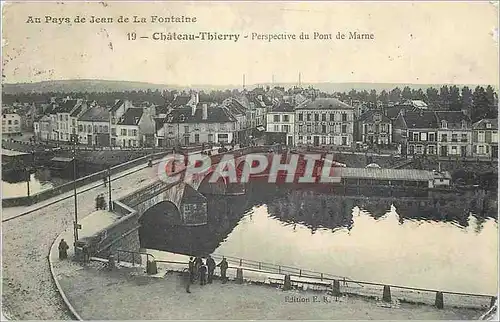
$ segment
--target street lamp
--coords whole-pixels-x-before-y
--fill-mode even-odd
[[[113,206],[112,201],[112,197],[111,180],[111,173],[109,165],[107,170],[108,176],[108,180],[109,198],[109,211],[112,211]]]
[[[75,215],[74,222],[74,247],[76,248],[76,243],[78,240],[78,230],[82,227],[78,224],[78,220],[77,199],[77,192],[76,181],[77,177],[76,173],[77,169],[76,164],[76,147],[77,139],[74,135],[73,138],[73,170],[73,180],[74,202],[74,217]],[[76,253],[76,249],[75,250]]]

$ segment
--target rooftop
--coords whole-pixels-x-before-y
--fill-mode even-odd
[[[107,109],[98,107],[94,107],[89,109],[82,114],[79,119],[80,121],[99,122],[109,122],[110,118],[110,113]]]
[[[436,114],[434,111],[404,111],[404,119],[408,128],[438,128],[438,122]]]
[[[129,108],[123,115],[120,119],[118,123],[118,125],[138,125],[139,122],[143,114],[143,109],[141,108]]]
[[[168,114],[166,119],[168,123],[216,123],[235,122],[236,120],[227,108],[219,106],[207,108],[207,119],[203,119],[202,103],[199,103],[195,111],[195,116],[192,115],[192,108],[188,107],[178,108],[173,110]]]
[[[390,169],[368,168],[335,168],[336,176],[343,178],[375,179],[382,180],[400,180],[423,181],[433,180],[437,177],[451,179],[450,173],[446,172],[438,174],[435,172],[423,170],[409,169]]]
[[[348,109],[350,110],[355,108],[334,98],[317,98],[313,100],[309,99],[305,101],[296,108],[299,109],[330,109],[334,110],[339,109]]]
[[[498,129],[498,119],[483,119],[473,124],[473,128],[476,129]],[[488,128],[487,125],[490,124],[492,125]]]

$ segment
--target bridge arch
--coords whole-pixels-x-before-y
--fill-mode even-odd
[[[167,200],[158,203],[145,210],[141,217],[138,219],[139,227],[139,242],[141,248],[156,248],[157,245],[161,245],[164,241],[165,230],[170,227],[182,225],[182,221],[181,214],[177,206],[172,202]]]

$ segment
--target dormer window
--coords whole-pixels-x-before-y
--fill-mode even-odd
[[[441,123],[441,127],[443,128],[447,128],[447,122],[444,120],[442,120]]]
[[[461,123],[462,129],[464,129],[468,126],[467,125],[465,120],[462,120],[462,125]]]
[[[490,129],[491,127],[491,123],[486,123],[486,128]]]
[[[185,117],[182,113],[179,118],[180,120],[180,122],[184,122],[185,121]]]

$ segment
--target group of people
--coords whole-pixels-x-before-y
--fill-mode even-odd
[[[190,257],[188,269],[189,276],[188,281],[186,284],[186,292],[190,293],[190,285],[196,282],[197,279],[199,279],[201,285],[211,284],[213,281],[214,272],[216,267],[220,267],[220,272],[222,283],[227,283],[227,278],[226,273],[228,266],[227,260],[223,257],[220,263],[216,264],[215,260],[209,255],[208,255],[205,261],[200,257],[195,257],[197,258]]]
[[[96,210],[105,210],[106,208],[106,202],[103,194],[99,194],[96,198]]]

